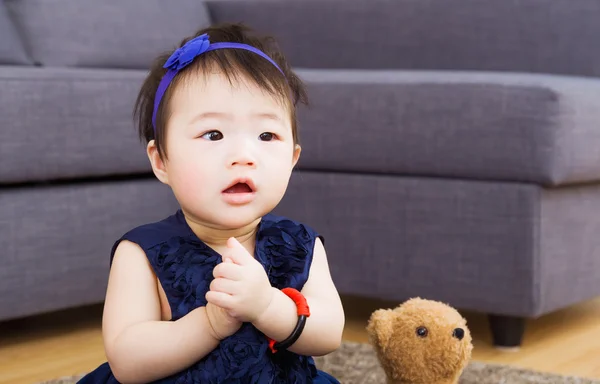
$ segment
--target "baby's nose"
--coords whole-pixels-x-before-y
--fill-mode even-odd
[[[241,159],[236,159],[236,161],[232,161],[231,165],[234,166],[248,166],[253,167],[254,165],[254,161],[250,159],[246,158],[239,158]]]
[[[458,340],[462,340],[464,336],[464,330],[461,328],[455,328],[453,332],[453,337],[457,338]]]

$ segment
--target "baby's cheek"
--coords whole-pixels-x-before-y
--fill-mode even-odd
[[[264,184],[269,186],[266,191],[270,199],[276,200],[280,200],[286,192],[288,185],[288,179],[276,178],[271,178],[268,183]]]
[[[178,199],[183,204],[196,202],[204,197],[211,187],[208,178],[191,169],[182,168],[181,170],[176,176],[173,181],[172,186],[177,195]]]

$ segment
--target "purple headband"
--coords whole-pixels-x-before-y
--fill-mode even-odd
[[[219,49],[230,48],[244,49],[256,53],[269,61],[285,76],[284,72],[280,68],[269,56],[256,48],[246,44],[229,42],[215,43],[210,43],[208,34],[207,33],[190,40],[180,48],[173,53],[166,62],[162,68],[169,68],[161,81],[156,92],[154,103],[154,107],[152,121],[156,135],[156,116],[159,104],[167,88],[177,73],[191,63],[198,56],[206,52]]]

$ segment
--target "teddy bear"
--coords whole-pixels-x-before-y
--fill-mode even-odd
[[[373,346],[380,364],[386,375],[388,384],[457,384],[464,369],[470,361],[473,347],[471,335],[464,318],[452,307],[441,302],[423,299],[416,297],[405,302],[393,309],[378,309],[371,314],[367,326],[367,333],[369,337],[369,343]]]

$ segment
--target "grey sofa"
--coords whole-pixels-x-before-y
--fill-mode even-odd
[[[466,0],[451,4],[447,1],[371,0],[223,0],[219,1],[171,0],[168,7],[158,0],[83,2],[76,0],[7,0],[0,12],[0,134],[0,244],[4,245],[0,273],[0,318],[5,319],[102,301],[106,283],[108,252],[114,239],[130,227],[168,215],[177,207],[168,190],[153,179],[131,121],[131,107],[153,51],[174,46],[182,36],[211,22],[240,21],[276,36],[308,88],[312,107],[299,111],[303,155],[287,194],[276,212],[307,222],[324,234],[333,276],[341,293],[400,301],[416,296],[446,301],[458,308],[488,313],[496,345],[519,345],[526,320],[600,295],[600,49],[596,43],[600,31],[600,0]]]

